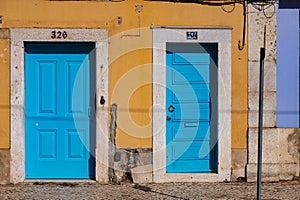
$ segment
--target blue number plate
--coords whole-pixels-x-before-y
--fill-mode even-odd
[[[194,32],[186,32],[187,40],[197,40],[198,39],[198,35],[196,31],[192,31]]]

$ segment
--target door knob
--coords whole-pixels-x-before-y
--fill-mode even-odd
[[[169,113],[170,112],[173,112],[175,109],[176,108],[172,105],[171,104],[168,108]]]

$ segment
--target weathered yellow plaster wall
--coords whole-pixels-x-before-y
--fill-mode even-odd
[[[232,27],[232,126],[232,148],[246,148],[247,116],[247,46],[242,52],[237,49],[238,40],[242,39],[243,17],[242,5],[237,4],[231,13],[224,12],[221,7],[196,4],[189,4],[166,2],[156,2],[137,0],[128,0],[120,2],[76,1],[12,0],[0,0],[0,13],[3,17],[2,27],[10,28],[23,27],[31,28],[35,27],[80,28],[108,28],[110,37],[109,42],[109,97],[108,104],[118,103],[118,118],[117,143],[118,147],[152,147],[152,127],[151,123],[152,89],[151,81],[152,77],[152,33],[151,26],[205,26]],[[134,5],[143,5],[143,11],[138,14]],[[139,15],[141,28],[139,37],[138,20]],[[122,23],[118,24],[118,16],[122,17]],[[225,6],[225,9],[230,10],[232,6]],[[7,114],[0,118],[7,118]]]
[[[9,119],[10,108],[9,99],[9,82],[10,78],[9,57],[9,43],[8,36],[9,38],[9,33],[7,29],[0,29],[0,149],[7,149],[10,147],[10,143],[9,130],[10,132]]]

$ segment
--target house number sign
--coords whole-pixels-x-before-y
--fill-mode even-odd
[[[51,38],[54,39],[66,39],[68,37],[68,33],[65,31],[51,31]]]
[[[198,33],[195,31],[191,31],[193,32],[186,32],[186,36],[187,40],[197,40],[198,38]]]

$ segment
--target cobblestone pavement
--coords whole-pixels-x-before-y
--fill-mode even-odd
[[[27,183],[12,185],[0,185],[0,199],[10,199],[17,200],[22,199],[26,200],[30,199],[57,200],[59,199],[64,200],[79,200],[84,199],[88,200],[105,199],[140,199],[144,200],[153,199],[201,199],[205,200],[210,199],[256,199],[256,183],[246,183],[242,182],[236,183],[175,183],[153,184],[143,184],[139,185],[130,183],[123,183],[119,185],[107,184],[102,184],[94,182],[95,183]],[[283,199],[300,200],[300,180],[292,180],[294,181],[289,181],[273,183],[263,183],[262,188],[262,199]]]

